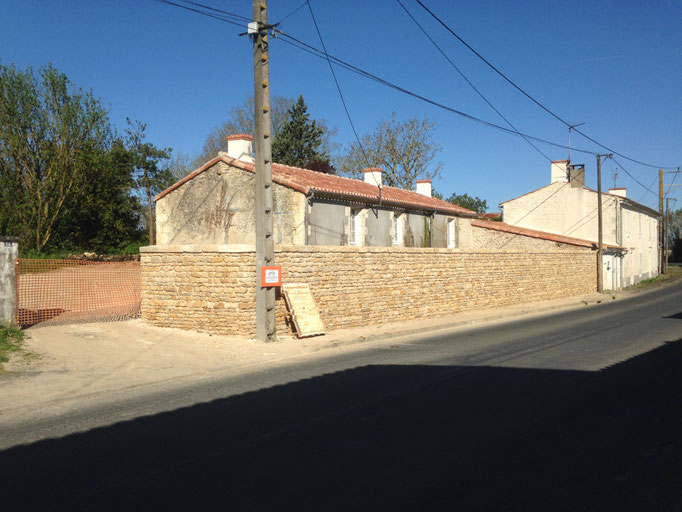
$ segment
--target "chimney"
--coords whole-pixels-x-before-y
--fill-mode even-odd
[[[561,160],[557,161],[551,161],[551,179],[550,183],[561,182],[568,182],[568,168],[569,160]]]
[[[364,181],[375,186],[382,186],[382,175],[383,171],[379,168],[374,168],[367,168],[363,170],[364,174]]]
[[[626,192],[627,194],[627,189],[625,188],[612,188],[607,192],[610,194],[625,198],[627,197]]]
[[[569,180],[572,188],[583,188],[585,185],[585,168],[584,164],[578,164],[574,165],[568,165],[569,173]]]
[[[428,197],[432,197],[432,180],[428,179],[422,180],[416,180],[416,192],[420,194],[424,195]]]
[[[251,135],[240,133],[242,134],[234,134],[226,137],[227,145],[227,156],[244,162],[253,163],[256,161],[253,157],[253,138]]]

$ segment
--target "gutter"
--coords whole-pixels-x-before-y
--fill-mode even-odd
[[[380,202],[378,198],[366,197],[354,197],[347,194],[323,191],[318,191],[318,198],[323,197],[331,199],[337,199],[349,202],[353,202],[361,204],[375,204],[379,206],[394,206],[406,209],[410,209],[415,211],[439,213],[446,215],[456,216],[475,219],[478,217],[476,213],[455,212],[447,210],[443,210],[431,207],[421,207],[417,205],[383,200]]]

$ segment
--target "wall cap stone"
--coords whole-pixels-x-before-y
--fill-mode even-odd
[[[497,249],[463,249],[429,248],[353,246],[313,246],[275,245],[275,253],[353,253],[359,254],[374,253],[438,254],[460,254],[464,255],[477,254],[516,254],[520,255],[535,254],[550,254],[557,255],[575,253],[587,253],[594,252],[589,248],[585,248],[546,250],[515,250],[505,251]],[[140,247],[140,253],[145,254],[176,253],[255,253],[255,246],[246,244],[224,244],[222,245],[159,245]]]
[[[140,247],[140,253],[200,253],[255,253],[255,246],[246,244],[233,244],[211,245],[159,245]]]

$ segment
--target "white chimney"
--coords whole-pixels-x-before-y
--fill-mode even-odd
[[[561,182],[568,182],[568,168],[569,160],[562,160],[558,161],[551,161],[551,179],[550,183]]]
[[[627,194],[627,189],[625,188],[611,188],[608,193],[614,195],[625,198],[627,197],[626,192]]]
[[[240,133],[242,134],[234,134],[226,137],[227,145],[227,156],[244,162],[253,163],[256,161],[253,157],[253,138],[251,135]]]
[[[432,180],[428,179],[423,180],[416,180],[416,192],[425,196],[432,197]]]
[[[382,186],[382,175],[383,171],[379,168],[367,168],[363,170],[364,174],[364,181],[375,186]]]

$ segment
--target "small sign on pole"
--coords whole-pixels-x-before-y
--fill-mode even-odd
[[[262,266],[261,269],[261,287],[278,287],[282,285],[282,274],[280,266]]]

